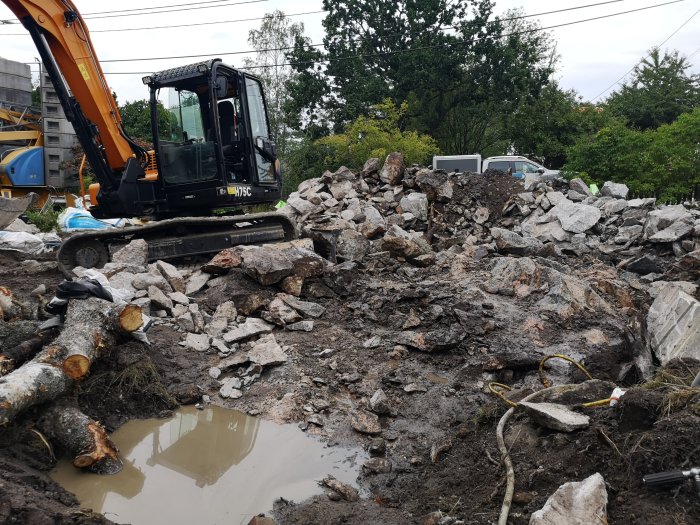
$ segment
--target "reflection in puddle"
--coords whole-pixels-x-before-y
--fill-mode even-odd
[[[67,461],[61,461],[51,477],[68,490],[75,493],[83,506],[102,513],[115,522],[137,525],[158,523],[211,525],[218,524],[246,524],[253,515],[271,510],[274,501],[280,497],[298,502],[322,491],[316,482],[331,474],[342,482],[354,483],[364,453],[335,447],[327,448],[319,441],[304,434],[294,425],[279,425],[254,418],[240,412],[214,407],[199,411],[192,407],[183,407],[170,419],[130,421],[111,436],[119,448],[124,464],[123,471],[113,476],[101,476],[80,472]]]

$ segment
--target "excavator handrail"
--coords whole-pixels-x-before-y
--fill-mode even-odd
[[[124,132],[120,113],[99,62],[86,25],[72,0],[2,0],[30,33],[41,56],[46,71],[50,76],[67,117],[71,122],[100,183],[111,188],[118,184],[119,176],[129,160],[134,157],[134,150],[138,149]]]

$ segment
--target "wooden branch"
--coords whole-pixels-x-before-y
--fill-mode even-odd
[[[94,473],[105,474],[114,474],[122,470],[123,465],[117,454],[118,450],[110,439],[102,426],[81,412],[78,408],[66,405],[56,404],[45,410],[37,423],[40,429],[46,436],[60,444],[70,454],[74,466]]]
[[[35,356],[47,342],[56,336],[56,330],[48,330],[42,332],[12,348],[4,350],[0,354],[0,376],[4,376],[22,364]]]
[[[6,424],[27,408],[59,397],[69,390],[74,380],[82,378],[87,374],[93,361],[101,356],[104,350],[117,344],[119,335],[139,328],[142,324],[140,307],[133,305],[120,305],[96,298],[90,298],[83,300],[70,300],[63,331],[51,344],[46,346],[34,359],[0,379],[0,425]]]

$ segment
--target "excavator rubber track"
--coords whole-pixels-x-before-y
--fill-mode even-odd
[[[290,219],[279,213],[260,213],[233,216],[211,217],[188,217],[163,220],[142,226],[111,229],[74,235],[63,242],[57,254],[59,269],[69,279],[75,278],[72,269],[79,266],[86,268],[100,268],[110,261],[113,253],[133,240],[144,239],[148,244],[149,261],[177,259],[213,254],[230,247],[240,245],[257,245],[269,243],[290,241],[298,237],[296,226]]]

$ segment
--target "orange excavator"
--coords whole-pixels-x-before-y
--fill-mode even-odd
[[[242,206],[277,202],[281,196],[281,175],[273,138],[270,132],[263,87],[259,79],[215,59],[158,72],[142,78],[150,93],[150,112],[154,143],[153,151],[146,151],[129,137],[95,52],[86,24],[71,0],[1,0],[10,8],[32,37],[68,119],[72,124],[98,182],[90,187],[91,214],[97,218],[139,217],[154,219],[145,226],[106,230],[73,236],[64,242],[58,253],[59,266],[67,276],[75,266],[102,267],[115,250],[134,239],[141,238],[148,242],[150,260],[180,258],[216,252],[231,246],[288,240],[297,236],[294,224],[283,215],[275,213],[239,215]],[[227,210],[229,215],[210,216],[217,210]]]

